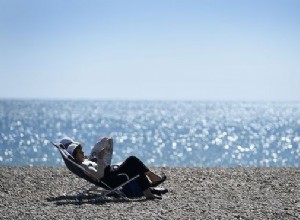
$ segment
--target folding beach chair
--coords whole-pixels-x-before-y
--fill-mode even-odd
[[[108,185],[103,181],[102,180],[97,178],[86,171],[85,169],[75,162],[75,160],[72,155],[69,154],[63,144],[56,144],[52,142],[51,142],[59,151],[67,168],[73,173],[79,177],[84,179],[89,183],[82,187],[76,197],[76,201],[81,201],[81,200],[84,195],[88,195],[91,192],[100,192],[100,193],[97,198],[94,199],[95,202],[105,200],[108,195],[110,195],[114,194],[125,200],[128,200],[128,198],[124,192],[125,190],[126,192],[126,186],[134,180],[140,176],[138,175],[130,179],[129,178],[126,174],[120,174],[121,176],[120,177],[126,178],[126,181],[122,184],[118,186],[113,188]],[[75,191],[76,189],[69,192],[68,193],[68,194]],[[92,188],[87,186],[93,184]]]

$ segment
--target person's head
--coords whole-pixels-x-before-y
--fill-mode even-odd
[[[59,143],[61,144],[67,149],[70,144],[74,143],[73,139],[72,139],[68,137],[65,137],[61,139]]]
[[[83,153],[81,144],[77,143],[73,143],[69,145],[67,150],[69,154],[71,154],[77,162],[82,163],[84,160],[84,151]]]

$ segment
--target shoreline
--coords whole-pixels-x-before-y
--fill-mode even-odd
[[[64,167],[20,167],[0,166],[0,185],[1,189],[0,200],[1,219],[119,219],[249,219],[300,219],[300,168],[290,167],[210,167],[206,168],[168,167],[153,167],[152,169],[157,172],[164,171],[169,178],[161,185],[169,189],[169,193],[164,195],[162,200],[147,201],[142,198],[127,202],[113,199],[103,203],[91,203],[86,200],[78,204],[74,199],[74,193],[63,197],[64,193],[86,184],[84,180],[78,178]]]

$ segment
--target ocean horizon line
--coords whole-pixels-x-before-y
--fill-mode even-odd
[[[60,98],[56,97],[52,98],[34,97],[0,97],[0,101],[80,101],[87,101],[108,102],[161,102],[193,102],[214,103],[267,103],[300,103],[300,100],[253,100],[225,99],[146,99],[118,98],[72,98],[64,97]]]

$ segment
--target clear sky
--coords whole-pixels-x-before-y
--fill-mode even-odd
[[[147,100],[211,100],[266,101],[300,101],[300,0],[294,0],[164,0],[105,0],[44,0],[0,0],[0,98],[118,99]]]

